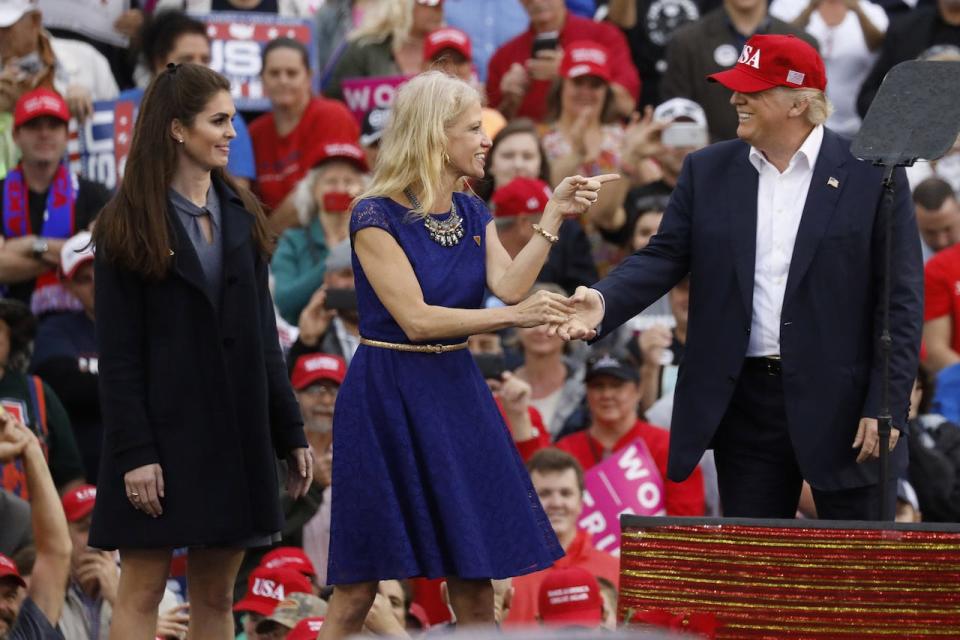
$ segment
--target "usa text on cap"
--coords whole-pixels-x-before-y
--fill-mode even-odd
[[[753,93],[779,86],[794,88],[810,88],[825,91],[827,81],[824,64],[816,49],[803,40],[791,35],[761,35],[750,37],[733,68],[707,76],[708,80],[717,82],[733,91],[743,93]]]
[[[295,570],[286,568],[270,569],[263,567],[257,567],[250,575],[248,579],[248,588],[244,598],[235,604],[233,610],[237,612],[251,611],[268,617],[273,611],[278,603],[284,600],[290,593],[312,593],[312,588],[308,578]]]

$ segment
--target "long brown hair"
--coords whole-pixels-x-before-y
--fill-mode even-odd
[[[217,93],[230,90],[229,80],[200,64],[173,65],[156,76],[149,86],[141,103],[123,179],[118,191],[99,215],[93,231],[93,240],[98,252],[112,262],[149,279],[158,280],[167,274],[171,261],[171,227],[167,212],[168,190],[177,168],[177,149],[170,130],[171,122],[176,118],[187,127],[192,127],[196,116]],[[223,182],[238,194],[246,209],[255,216],[252,237],[262,256],[269,256],[270,244],[262,206],[249,191],[241,187],[221,168],[212,169],[212,177]]]

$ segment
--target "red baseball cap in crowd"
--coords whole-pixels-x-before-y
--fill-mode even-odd
[[[424,60],[432,60],[438,54],[447,49],[451,49],[459,53],[468,60],[472,60],[472,47],[470,37],[463,31],[453,27],[443,27],[432,32],[424,39]]]
[[[286,640],[316,640],[324,620],[324,617],[310,617],[299,621],[286,635]]]
[[[753,93],[779,86],[794,88],[807,88],[825,90],[827,82],[824,63],[815,48],[800,38],[790,35],[754,35],[746,43],[734,67],[708,76],[708,80],[719,83],[735,92]]]
[[[94,507],[97,491],[95,486],[86,484],[69,491],[62,497],[62,505],[68,522],[77,522],[90,514]]]
[[[16,565],[10,558],[3,554],[0,554],[0,579],[7,578],[11,578],[21,586],[26,587],[26,583],[23,578],[22,578]]]
[[[542,622],[546,625],[555,627],[572,626],[598,627],[602,619],[602,599],[597,580],[586,570],[580,567],[551,568],[544,578],[539,589],[538,598],[539,611]]]
[[[336,355],[321,353],[302,355],[296,360],[291,377],[291,383],[295,390],[299,391],[320,380],[329,380],[341,385],[346,375],[346,364],[343,358]]]
[[[546,183],[538,179],[522,177],[516,177],[507,184],[494,192],[491,199],[495,216],[499,218],[528,215],[542,214],[551,196],[551,190]]]
[[[565,78],[574,78],[591,75],[598,77],[608,83],[611,78],[611,71],[608,51],[606,47],[593,41],[583,40],[571,43],[565,48],[560,68],[560,75]]]
[[[365,153],[357,144],[349,141],[340,141],[336,142],[330,142],[322,144],[318,155],[314,161],[314,168],[330,160],[344,160],[353,164],[361,171],[365,173],[369,171]]]
[[[52,90],[41,87],[23,94],[16,103],[14,110],[14,126],[19,127],[32,120],[44,116],[50,116],[68,123],[70,119],[69,109],[65,101],[60,94]]]
[[[283,568],[269,569],[261,566],[256,568],[250,575],[248,579],[248,588],[244,598],[234,605],[233,610],[237,612],[253,612],[268,616],[272,613],[278,603],[284,600],[289,593],[312,593],[312,588],[309,579],[295,569]]]
[[[313,577],[317,575],[313,564],[302,548],[296,547],[286,546],[274,549],[262,557],[259,567],[260,566],[269,569],[286,568],[295,570],[308,577]]]

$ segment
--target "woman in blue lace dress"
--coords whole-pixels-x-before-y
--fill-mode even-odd
[[[563,553],[488,389],[465,346],[468,335],[516,326],[529,327],[562,321],[572,311],[565,297],[545,291],[526,297],[547,256],[564,215],[580,214],[597,199],[601,184],[618,176],[566,177],[553,194],[531,241],[512,261],[500,244],[491,216],[480,199],[460,191],[464,178],[481,178],[490,141],[482,131],[480,97],[468,84],[438,72],[428,72],[413,79],[399,90],[372,183],[354,207],[351,220],[354,268],[360,315],[361,343],[338,395],[334,421],[332,513],[328,581],[336,587],[320,638],[340,638],[359,632],[376,594],[378,579],[446,576],[452,606],[460,625],[493,623],[493,593],[490,581],[548,568]],[[482,308],[486,287],[508,304],[500,308]]]

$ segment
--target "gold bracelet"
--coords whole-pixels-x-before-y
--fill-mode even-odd
[[[559,240],[559,236],[552,234],[544,229],[538,224],[532,224],[532,228],[552,244],[556,244]]]

